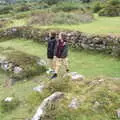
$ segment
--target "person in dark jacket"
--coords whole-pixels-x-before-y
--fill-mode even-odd
[[[56,42],[56,33],[55,32],[51,32],[49,35],[48,43],[47,52],[47,56],[49,64],[49,68],[50,67],[48,71],[47,72],[48,74],[54,70],[53,57],[54,59],[54,53]]]
[[[68,52],[68,44],[66,38],[66,36],[67,38],[66,33],[62,32],[59,34],[59,38],[56,43],[54,51],[54,59],[55,63],[54,61],[55,65],[54,70],[55,72],[51,78],[52,79],[57,77],[60,66],[63,65],[65,68],[67,73],[68,71],[69,73],[68,64],[68,58],[67,60]]]

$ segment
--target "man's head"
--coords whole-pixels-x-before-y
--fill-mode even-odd
[[[65,32],[61,32],[59,35],[59,39],[65,41],[66,41],[67,36]]]
[[[49,36],[55,38],[56,36],[56,32],[53,31],[49,33]]]

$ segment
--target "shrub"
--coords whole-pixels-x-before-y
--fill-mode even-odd
[[[22,12],[29,11],[30,10],[30,6],[28,5],[21,5],[21,6],[17,8],[17,12]]]
[[[49,8],[49,5],[46,3],[44,2],[39,3],[39,6],[36,8],[40,9],[44,9]]]
[[[12,65],[8,64],[9,67],[6,72],[9,73],[9,74],[11,78],[16,80],[20,80],[27,77],[27,78],[32,76],[39,75],[45,72],[46,71],[46,67],[38,57],[27,54],[23,52],[17,51],[11,48],[7,48],[9,49],[3,49],[5,50],[1,51],[0,55],[1,55],[5,57],[6,57],[6,61],[8,61],[8,63],[12,63],[10,64]],[[16,73],[14,72],[14,68],[17,67],[18,67],[22,69],[20,72]],[[4,55],[3,54],[3,52],[5,52]],[[42,64],[38,64],[38,62],[40,63]]]
[[[103,9],[99,11],[99,15],[102,16],[110,16],[114,17],[115,16],[120,16],[120,0],[110,0],[110,2],[109,0]]]
[[[3,6],[5,7],[0,7],[0,14],[6,14],[10,13],[13,9],[11,6]]]
[[[107,4],[112,5],[116,5],[120,4],[120,0],[111,0],[107,2],[109,3]]]
[[[10,112],[16,108],[20,103],[20,101],[16,98],[15,98],[10,102],[8,102],[4,100],[2,100],[0,104],[1,112],[5,113],[6,112]]]
[[[55,4],[59,2],[59,0],[45,0],[43,1],[49,5]],[[63,0],[61,0],[61,1],[62,1]]]
[[[93,19],[93,15],[90,13],[80,13],[82,12],[74,13],[68,13],[62,12],[54,13],[50,12],[52,13],[46,12],[43,12],[39,13],[35,15],[33,15],[29,22],[29,24],[37,24],[44,25],[59,24],[78,24],[82,22],[91,22]]]
[[[72,3],[72,4],[68,2],[62,2],[60,3],[55,5],[51,8],[53,12],[55,12],[62,11],[67,12],[80,9],[80,10],[84,10],[84,8],[79,6],[80,5],[76,3]]]
[[[113,6],[109,7],[107,7],[99,11],[99,16],[111,16],[112,17],[116,16],[120,16],[120,7],[118,6],[119,7]]]
[[[93,12],[96,13],[101,10],[104,6],[103,7],[102,3],[98,2],[96,2],[93,7]]]
[[[53,21],[55,21],[52,23],[61,24],[78,24],[82,22],[83,23],[87,22],[91,22],[93,20],[93,16],[89,13],[84,13],[86,14],[79,13],[81,14],[77,13],[76,14],[74,13],[66,13],[62,12],[57,15],[56,16]]]
[[[37,24],[44,25],[48,25],[53,23],[53,19],[55,16],[55,14],[51,12],[52,13],[46,12],[42,11],[44,12],[40,12],[36,14],[32,15],[32,17],[30,21],[29,20],[29,24]]]
[[[23,13],[25,12],[15,15],[15,19],[21,19],[25,18],[29,16],[28,13]]]
[[[65,78],[61,77],[53,81],[50,81],[48,85],[48,89],[50,93],[53,93],[57,91],[63,92],[67,92],[71,89],[71,85],[70,80],[69,78]]]

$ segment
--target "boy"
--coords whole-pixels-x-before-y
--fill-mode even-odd
[[[48,74],[54,70],[53,57],[54,59],[54,51],[56,43],[56,33],[55,32],[51,32],[49,35],[48,43],[47,52],[47,57],[49,61],[49,70],[47,72]]]
[[[69,73],[68,64],[68,58],[67,60],[68,52],[68,46],[66,38],[66,34],[63,32],[62,31],[59,35],[59,38],[56,43],[54,53],[54,59],[55,63],[54,72],[55,72],[51,78],[52,79],[57,77],[58,76],[58,72],[61,65],[64,65],[67,73],[68,71]]]

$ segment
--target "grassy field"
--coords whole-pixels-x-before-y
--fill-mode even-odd
[[[69,53],[70,66],[70,70],[73,71],[80,73],[86,76],[86,80],[82,81],[78,84],[74,83],[69,83],[72,85],[72,89],[67,93],[66,92],[67,98],[63,100],[59,107],[63,107],[58,109],[57,117],[56,120],[81,120],[88,120],[95,119],[100,120],[104,118],[104,120],[112,120],[112,117],[115,117],[115,115],[108,113],[104,112],[100,115],[99,111],[95,112],[91,112],[90,108],[92,104],[91,101],[100,97],[101,98],[97,101],[106,101],[107,98],[103,98],[98,95],[105,94],[112,94],[109,99],[114,99],[118,102],[114,104],[116,105],[120,102],[117,100],[119,96],[118,91],[116,91],[116,94],[114,93],[117,88],[119,91],[119,81],[111,80],[107,80],[102,84],[100,84],[97,86],[88,85],[87,81],[91,82],[97,79],[102,78],[112,77],[113,79],[117,77],[119,78],[120,76],[120,62],[118,59],[98,53],[89,52],[72,50],[72,48]],[[48,82],[48,77],[45,75],[41,76],[37,76],[33,78],[28,79],[24,79],[23,81],[16,82],[12,87],[8,88],[5,87],[5,82],[8,78],[4,72],[0,71],[0,100],[1,100],[6,97],[9,96],[17,97],[21,102],[20,106],[11,112],[2,114],[0,111],[0,120],[17,120],[19,119],[24,120],[24,119],[32,117],[37,107],[37,105],[39,105],[41,100],[43,100],[43,96],[39,98],[36,94],[32,92],[33,87],[34,87],[38,85],[42,82]],[[19,39],[12,39],[14,40],[5,41],[0,43],[0,47],[7,48],[7,47],[11,47],[17,50],[23,51],[30,54],[41,57],[45,59],[46,59],[46,47],[47,46],[36,43],[31,40]],[[67,105],[73,97],[74,96],[79,96],[81,100],[86,98],[86,102],[82,104],[82,105],[79,110],[72,111],[67,108]],[[120,106],[112,106],[112,110]],[[30,100],[32,104],[28,104],[28,99]],[[60,83],[53,83],[57,85]],[[63,89],[64,90],[64,86],[61,86]],[[106,90],[109,89],[110,91]],[[47,95],[46,93],[43,94]]]
[[[60,25],[44,26],[39,27],[42,28],[46,28],[44,29],[48,28],[52,28],[65,29],[74,30],[78,30],[82,32],[90,33],[95,34],[111,34],[120,35],[120,24],[119,20],[120,22],[120,17],[99,17],[99,16],[95,14],[94,17],[95,15],[95,20],[93,22],[80,24],[76,25]]]
[[[75,25],[64,25],[66,24],[61,25],[57,24],[59,25],[53,25],[55,24],[48,26],[44,26],[36,25],[32,25],[35,27],[45,29],[51,28],[52,29],[61,29],[76,30],[83,32],[95,34],[109,34],[120,35],[120,17],[100,17],[96,14],[94,14],[95,18],[93,21],[94,22],[87,23],[83,23]],[[18,19],[13,19],[13,23],[7,26],[7,28],[10,27],[22,26],[27,24],[27,19],[25,18],[26,19],[22,19],[16,20]]]
[[[116,77],[120,77],[120,63],[119,59],[115,58],[99,53],[89,52],[73,50],[70,50],[69,54],[69,58],[70,66],[71,71],[75,71],[85,75],[86,76],[92,77],[99,76]],[[46,59],[46,47],[43,45],[41,45],[30,40],[16,39],[12,40],[3,42],[0,43],[0,47],[13,47],[15,49],[26,52],[26,53],[30,53],[30,54],[38,56]]]

